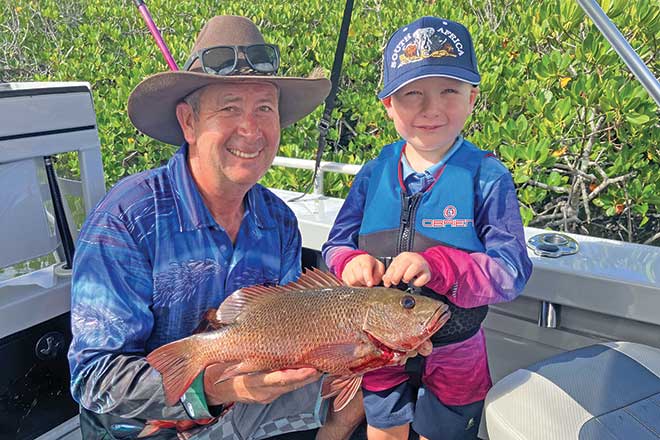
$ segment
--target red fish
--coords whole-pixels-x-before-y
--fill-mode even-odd
[[[400,365],[419,351],[429,352],[431,346],[427,339],[449,320],[448,306],[443,303],[424,296],[413,295],[396,289],[380,287],[364,288],[346,286],[332,274],[311,269],[302,275],[298,281],[284,286],[267,287],[257,286],[237,290],[224,301],[217,311],[213,327],[218,330],[193,335],[159,347],[147,356],[148,362],[162,374],[167,405],[174,405],[198,375],[209,365],[216,364],[225,369],[220,380],[248,373],[273,371],[288,368],[312,367],[333,376],[332,386],[325,388],[329,395],[339,394],[334,402],[334,409],[338,411],[350,401],[360,387],[363,373],[388,365]]]

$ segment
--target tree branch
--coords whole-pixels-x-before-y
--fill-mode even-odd
[[[572,175],[576,175],[590,181],[596,181],[597,179],[595,175],[588,173],[586,173],[580,170],[576,169],[569,165],[565,165],[560,163],[556,163],[551,171],[567,172]]]
[[[655,241],[656,240],[660,239],[660,232],[657,232],[656,234],[649,238],[650,239],[645,240],[643,244],[648,245],[649,245]]]
[[[591,201],[597,197],[605,188],[611,184],[620,182],[632,177],[635,175],[635,172],[630,172],[630,173],[620,176],[613,178],[607,178],[590,193],[587,200]]]
[[[553,186],[540,182],[531,179],[526,182],[526,183],[532,186],[536,186],[537,187],[555,192],[560,193],[566,194],[569,193],[569,190],[563,187]]]
[[[585,182],[582,178],[580,181],[580,186],[582,203],[584,208],[587,219],[586,218],[587,223],[591,223],[591,214],[589,205],[589,201],[586,187]]]

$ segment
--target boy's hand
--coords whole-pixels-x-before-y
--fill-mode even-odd
[[[428,283],[431,279],[431,273],[430,268],[425,258],[418,253],[410,252],[403,252],[394,258],[388,269],[382,278],[383,283],[385,287],[396,286],[402,281],[406,283],[413,281],[413,285],[417,287],[421,287]]]
[[[382,279],[384,271],[384,265],[372,256],[367,254],[362,254],[351,259],[344,268],[341,274],[341,278],[347,285],[352,286],[360,287],[364,286],[368,287],[372,287],[380,283]]]

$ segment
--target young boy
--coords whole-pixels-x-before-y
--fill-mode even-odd
[[[357,176],[323,248],[324,259],[332,271],[352,286],[397,285],[402,282],[426,295],[448,303],[452,314],[450,321],[433,336],[434,351],[422,362],[410,360],[406,366],[384,368],[366,375],[363,382],[364,402],[370,440],[397,438],[407,439],[410,427],[425,439],[476,439],[485,396],[491,385],[482,323],[489,304],[512,300],[521,292],[531,273],[531,262],[527,256],[518,202],[510,173],[490,152],[480,150],[461,136],[461,131],[474,106],[480,80],[471,37],[464,25],[440,18],[423,17],[396,31],[387,44],[384,55],[384,89],[378,95],[402,140],[384,147],[378,158],[367,163]]]

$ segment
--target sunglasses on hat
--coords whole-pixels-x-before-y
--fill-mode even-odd
[[[229,75],[235,72],[242,72],[247,69],[259,73],[272,75],[277,73],[280,61],[280,55],[278,46],[271,44],[256,44],[245,46],[230,46],[226,45],[209,47],[200,50],[192,54],[185,64],[183,70],[187,71],[198,58],[205,73],[217,75]]]

